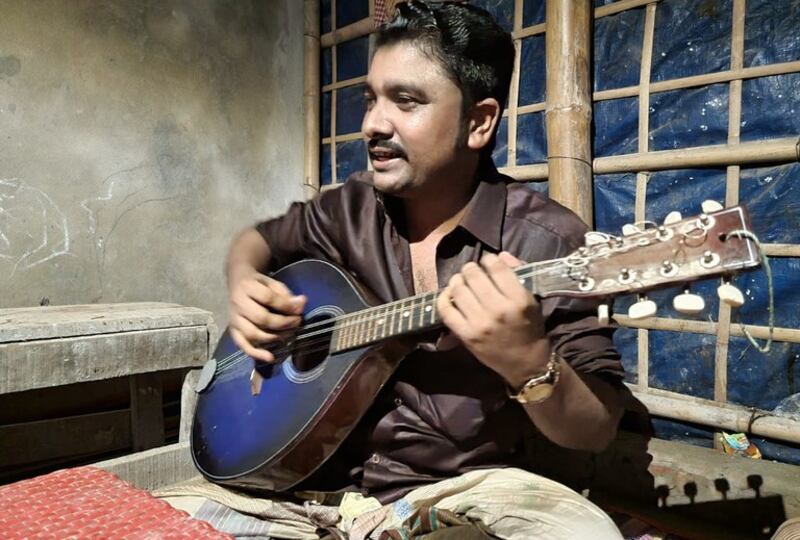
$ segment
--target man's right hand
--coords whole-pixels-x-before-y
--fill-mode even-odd
[[[239,348],[254,359],[266,362],[275,362],[275,355],[261,346],[283,341],[285,334],[300,325],[303,310],[307,300],[305,296],[295,295],[281,282],[259,273],[253,270],[231,281],[229,285],[229,328],[231,337]]]

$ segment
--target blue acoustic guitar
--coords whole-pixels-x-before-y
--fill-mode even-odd
[[[233,486],[266,491],[288,490],[313,473],[337,448],[354,427],[413,344],[414,334],[441,326],[436,307],[436,291],[377,306],[344,270],[320,260],[304,260],[285,267],[272,275],[295,293],[308,296],[302,324],[273,351],[278,361],[273,364],[256,362],[237,348],[226,331],[203,371],[191,435],[191,451],[196,468],[209,480]],[[520,281],[537,297],[561,296],[605,298],[718,276],[726,276],[761,264],[755,236],[749,230],[749,221],[744,208],[715,209],[686,220],[672,212],[664,224],[640,223],[626,226],[621,237],[594,232],[586,233],[586,244],[565,258],[523,265],[515,269]],[[675,309],[694,314],[703,308],[703,298],[685,292],[675,298]],[[628,311],[631,318],[651,317],[656,311],[653,302],[643,298]],[[732,305],[741,304],[741,294],[727,282],[719,288],[721,298]],[[601,303],[597,319],[608,324],[608,314]]]

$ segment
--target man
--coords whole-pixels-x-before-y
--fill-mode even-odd
[[[244,231],[234,240],[227,263],[231,336],[242,350],[259,361],[275,361],[264,346],[299,324],[305,300],[264,273],[303,258],[321,258],[342,265],[383,302],[443,288],[436,308],[450,333],[434,343],[423,343],[409,355],[351,436],[322,469],[304,484],[308,489],[355,489],[389,503],[417,487],[478,470],[515,466],[535,471],[531,450],[542,437],[562,447],[600,452],[613,439],[622,411],[619,395],[622,369],[608,330],[599,327],[588,305],[564,299],[536,300],[521,284],[511,268],[521,263],[562,257],[582,245],[585,226],[568,210],[496,172],[490,156],[510,83],[514,54],[512,39],[483,10],[457,2],[430,3],[412,0],[398,5],[395,18],[379,30],[366,84],[367,107],[362,128],[374,172],[355,175],[342,186],[306,203],[295,203],[285,215]],[[598,510],[594,538],[615,538],[607,519]],[[574,537],[579,528],[546,537]]]

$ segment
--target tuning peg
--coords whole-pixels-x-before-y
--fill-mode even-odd
[[[714,200],[704,200],[701,206],[703,213],[707,214],[717,212],[723,210],[723,206],[718,202]]]
[[[610,309],[608,304],[599,304],[597,312],[598,324],[604,327],[608,326],[610,322]]]
[[[625,224],[622,228],[622,232],[623,236],[629,236],[640,233],[641,232],[639,228],[635,225],[631,224]]]
[[[665,217],[664,221],[664,225],[670,225],[679,222],[683,219],[681,213],[677,211],[672,211]]]
[[[690,293],[688,287],[684,292],[673,299],[673,306],[675,310],[681,313],[691,315],[695,315],[703,311],[705,307],[704,299],[698,295]]]
[[[638,301],[629,307],[628,316],[632,319],[637,320],[655,316],[657,309],[655,302],[641,295]]]
[[[722,302],[734,308],[738,308],[744,304],[744,296],[740,290],[729,282],[725,281],[718,287],[717,292]]]
[[[585,234],[585,246],[590,247],[595,245],[606,244],[609,240],[609,236],[603,233],[598,232],[594,231],[590,231]]]

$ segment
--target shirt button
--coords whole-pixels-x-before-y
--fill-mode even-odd
[[[394,399],[394,402],[395,406],[400,407],[403,403],[402,399],[398,397]]]
[[[377,454],[373,454],[370,459],[370,460],[373,464],[377,464],[380,463],[381,459],[379,455]]]

